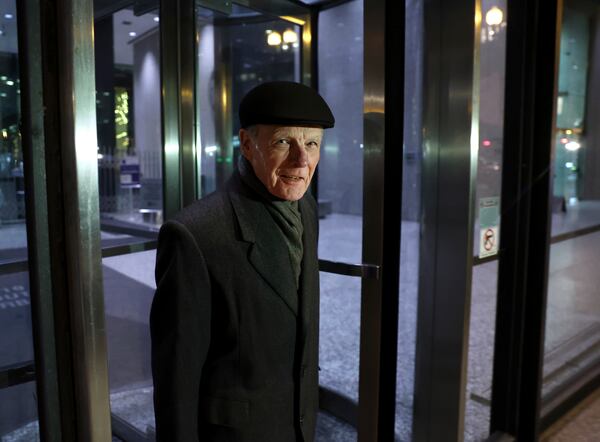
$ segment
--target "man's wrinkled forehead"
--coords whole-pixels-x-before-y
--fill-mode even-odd
[[[315,125],[290,126],[284,125],[261,125],[259,127],[264,127],[264,131],[272,137],[289,137],[287,136],[297,137],[301,136],[305,138],[321,139],[323,135],[323,128]]]

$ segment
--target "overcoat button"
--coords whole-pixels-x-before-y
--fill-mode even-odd
[[[300,424],[302,425],[304,422],[304,417],[302,414],[299,419]]]

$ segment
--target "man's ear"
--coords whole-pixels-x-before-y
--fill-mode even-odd
[[[245,129],[241,128],[239,132],[239,136],[241,152],[247,160],[251,161],[253,152],[254,141],[250,133]]]

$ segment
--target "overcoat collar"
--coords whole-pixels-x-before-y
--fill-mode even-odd
[[[313,282],[316,265],[316,215],[307,200],[308,196],[303,197],[299,202],[299,209],[302,215],[304,229],[303,240],[304,253],[299,292],[296,288],[288,251],[283,237],[277,226],[265,207],[264,202],[249,189],[241,180],[237,170],[233,175],[228,185],[228,192],[240,229],[241,239],[251,244],[249,252],[249,261],[261,276],[283,300],[294,314],[298,315],[300,306],[304,323],[308,319],[310,304],[309,298],[314,291]]]
[[[318,241],[318,219],[316,211],[316,204],[313,198],[312,205],[309,201],[313,196],[305,195],[299,202],[299,208],[302,217],[304,230],[303,235],[303,246],[304,254],[302,262],[302,269],[300,279],[299,299],[302,322],[302,332],[303,342],[305,343],[310,324],[318,317],[319,302],[319,277],[317,245]]]

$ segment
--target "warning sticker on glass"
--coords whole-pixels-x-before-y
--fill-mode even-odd
[[[498,254],[499,235],[500,209],[499,211],[500,199],[497,197],[492,197],[490,198],[480,198],[479,203],[480,244],[479,251],[479,257],[481,258]]]

